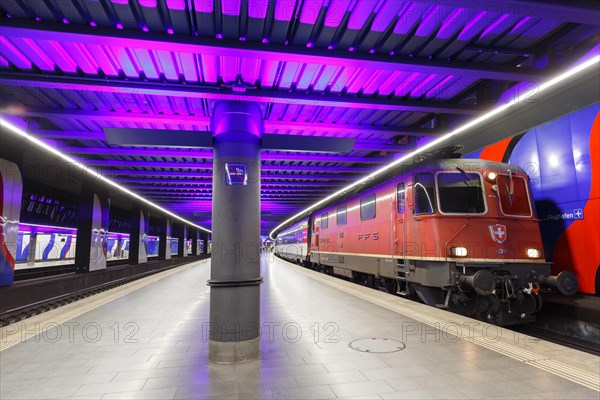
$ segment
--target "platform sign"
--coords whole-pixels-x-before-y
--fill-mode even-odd
[[[247,165],[238,163],[225,163],[226,175],[226,185],[247,185]]]

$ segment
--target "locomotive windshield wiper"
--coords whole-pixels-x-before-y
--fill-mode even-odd
[[[456,169],[462,174],[466,176],[468,180],[463,183],[468,186],[474,186],[478,187],[481,186],[477,183],[479,180],[474,178],[461,167],[457,165]]]

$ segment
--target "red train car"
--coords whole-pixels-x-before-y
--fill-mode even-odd
[[[528,177],[522,169],[514,165],[469,159],[449,159],[417,165],[371,187],[365,188],[318,211],[283,231],[277,237],[276,254],[319,270],[403,295],[416,294],[423,302],[500,325],[506,325],[531,321],[541,306],[540,290],[554,288],[567,295],[576,293],[577,283],[573,274],[566,272],[552,277],[550,263],[545,261],[538,219],[535,214]]]

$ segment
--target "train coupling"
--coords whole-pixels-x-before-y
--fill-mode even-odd
[[[487,296],[491,295],[494,291],[496,286],[496,279],[494,275],[489,271],[485,270],[479,270],[472,275],[462,275],[458,277],[458,281],[462,284],[474,290],[478,295],[483,296]]]
[[[562,294],[566,296],[572,296],[577,292],[578,288],[578,284],[577,279],[574,274],[569,271],[563,271],[556,275],[539,275],[537,278],[537,282],[543,287],[548,287],[556,289]]]

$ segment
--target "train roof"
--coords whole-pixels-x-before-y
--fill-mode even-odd
[[[405,167],[407,169],[402,172],[408,172],[422,170],[454,170],[458,167],[468,172],[470,170],[484,170],[493,171],[498,173],[510,171],[519,174],[526,174],[525,170],[520,166],[512,164],[487,160],[481,159],[457,158],[455,159],[449,159],[429,160],[415,164],[411,164]],[[394,176],[398,175],[398,170],[394,169],[395,173],[392,175]],[[385,180],[392,178],[388,175]]]
[[[459,167],[467,172],[474,171],[493,171],[498,173],[510,171],[516,174],[526,174],[525,170],[520,166],[512,164],[481,159],[462,158],[458,158],[457,147],[445,148],[442,152],[437,152],[436,155],[447,156],[444,158],[436,158],[431,154],[425,154],[418,158],[402,163],[391,169],[387,172],[375,178],[344,192],[324,203],[319,207],[306,212],[301,215],[284,228],[279,231],[278,235],[287,231],[305,220],[311,215],[320,211],[343,199],[353,196],[356,194],[385,182],[396,176],[407,173],[412,173],[422,171],[439,171],[443,170],[454,171]]]

